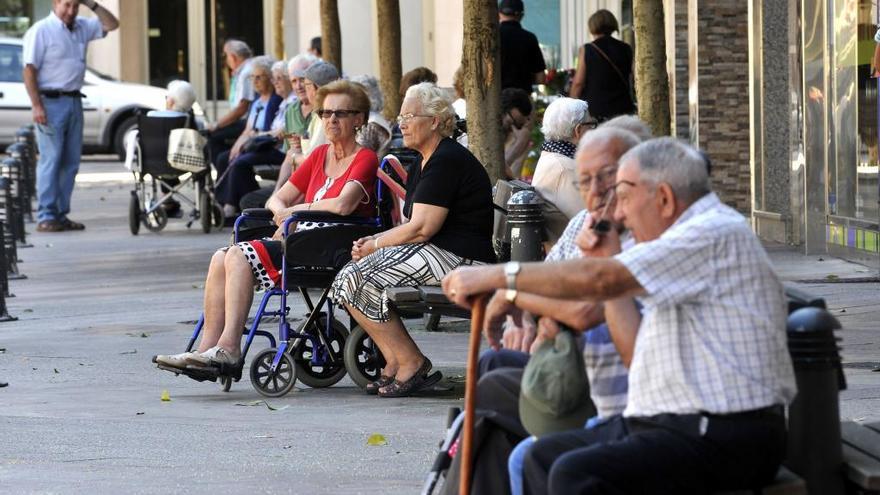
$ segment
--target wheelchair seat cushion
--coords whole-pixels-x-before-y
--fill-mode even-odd
[[[377,233],[380,229],[374,226],[356,225],[336,225],[297,232],[287,237],[286,246],[280,241],[267,239],[239,242],[235,244],[243,253],[250,266],[255,279],[257,290],[269,290],[279,285],[281,281],[281,259],[285,257],[288,270],[288,282],[298,286],[310,286],[316,283],[330,284],[336,272],[351,260],[352,243],[359,238]]]

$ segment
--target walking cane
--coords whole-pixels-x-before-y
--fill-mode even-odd
[[[468,495],[471,483],[472,471],[472,449],[477,372],[477,366],[486,301],[486,295],[479,295],[475,300],[471,314],[471,324],[467,364],[465,384],[464,423],[462,432],[461,469],[459,495]]]

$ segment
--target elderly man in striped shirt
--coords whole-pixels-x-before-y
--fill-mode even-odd
[[[752,488],[772,479],[785,454],[785,422],[782,408],[793,399],[796,388],[785,336],[785,304],[783,289],[760,243],[741,214],[724,205],[710,189],[705,159],[697,150],[670,137],[645,142],[622,156],[616,179],[617,200],[614,218],[628,228],[638,244],[623,253],[615,230],[600,235],[586,228],[578,241],[589,257],[555,263],[524,264],[513,280],[516,289],[551,297],[605,301],[606,315],[613,334],[616,326],[611,316],[626,296],[636,296],[644,306],[644,313],[632,342],[628,403],[624,413],[594,428],[553,434],[540,438],[525,457],[526,493],[703,493],[721,489]],[[442,282],[448,297],[465,306],[471,296],[509,285],[502,265],[455,270]]]

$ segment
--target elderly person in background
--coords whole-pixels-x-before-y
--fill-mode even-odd
[[[402,75],[399,90],[401,98],[405,98],[406,93],[409,87],[424,82],[428,82],[436,84],[438,79],[437,74],[430,69],[422,66],[411,70]]]
[[[257,208],[263,208],[271,195],[286,183],[292,172],[295,157],[302,154],[301,137],[308,135],[308,127],[311,121],[313,107],[305,88],[305,70],[319,60],[311,55],[306,53],[294,56],[287,64],[287,73],[292,89],[292,93],[295,97],[292,104],[288,105],[284,113],[284,138],[283,149],[285,154],[275,186],[257,189],[244,195],[239,202],[240,209]]]
[[[344,81],[338,81],[323,88],[316,96],[317,105],[321,107],[322,119],[329,144],[318,146],[284,186],[271,197],[266,206],[273,212],[278,231],[274,239],[242,242],[216,252],[211,261],[205,285],[204,325],[197,351],[179,354],[157,356],[158,363],[175,368],[182,368],[188,365],[205,366],[219,363],[234,364],[240,359],[241,331],[253,299],[254,288],[269,290],[279,284],[283,257],[283,247],[280,233],[283,223],[294,211],[319,210],[341,215],[371,216],[375,211],[374,189],[378,160],[374,152],[357,144],[355,129],[365,124],[370,107],[369,98],[360,86]],[[305,230],[305,222],[298,222],[297,231]]]
[[[505,174],[507,179],[518,179],[531,142],[531,119],[533,106],[528,94],[523,89],[510,87],[504,89],[501,93],[502,127],[505,137],[504,155],[505,159]]]
[[[545,138],[532,180],[532,184],[545,200],[543,208],[548,242],[554,244],[567,226],[569,220],[582,210],[584,204],[577,188],[576,166],[574,157],[578,142],[587,131],[596,127],[596,122],[590,117],[586,101],[569,98],[558,98],[546,108],[543,119],[542,131]]]
[[[225,42],[223,47],[224,59],[227,67],[231,72],[229,93],[228,98],[230,110],[213,125],[208,128],[210,132],[208,144],[211,158],[215,159],[224,151],[229,149],[230,143],[238,137],[246,126],[246,119],[251,103],[255,97],[254,87],[250,77],[251,71],[251,62],[253,54],[250,48],[245,42],[235,39],[230,39]]]
[[[282,99],[271,126],[271,131],[273,135],[282,140],[285,131],[285,122],[287,109],[297,100],[297,94],[293,91],[291,82],[288,75],[287,65],[286,61],[281,60],[276,62],[272,66],[271,73],[272,83],[275,89],[275,93],[281,97]]]
[[[272,123],[282,101],[282,97],[276,94],[271,79],[271,68],[274,60],[267,56],[255,57],[251,62],[251,76],[257,96],[251,104],[245,129],[239,136],[230,150],[214,158],[214,165],[218,175],[217,183],[218,199],[223,206],[224,215],[229,225],[238,213],[238,202],[233,193],[235,186],[228,177],[227,170],[230,164],[235,162],[242,153],[245,145],[249,140],[261,134],[270,132]],[[280,152],[272,147],[265,152],[266,156],[250,157],[270,160],[277,159]]]
[[[460,266],[491,262],[495,259],[491,243],[493,215],[490,181],[485,169],[469,151],[450,138],[454,124],[454,115],[447,92],[430,83],[422,83],[408,88],[398,119],[406,146],[419,152],[423,158],[409,173],[403,212],[408,221],[390,230],[357,240],[352,247],[352,261],[339,272],[332,286],[332,299],[344,306],[378,346],[386,360],[379,379],[367,387],[367,391],[385,397],[407,396],[433,385],[441,378],[439,372],[430,374],[432,365],[407,333],[398,315],[389,308],[385,289],[389,287],[421,285],[439,285],[446,273]]]
[[[350,78],[351,81],[362,85],[370,97],[371,105],[371,109],[367,125],[360,130],[358,134],[358,142],[363,146],[374,150],[380,158],[384,157],[386,151],[391,138],[391,124],[381,113],[384,107],[384,99],[378,81],[375,77],[368,75],[359,75]]]

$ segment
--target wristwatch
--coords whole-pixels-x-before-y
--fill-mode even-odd
[[[507,289],[505,292],[505,300],[509,303],[513,305],[514,304],[518,294],[518,291],[514,289]]]
[[[516,278],[519,273],[521,269],[521,264],[517,261],[512,261],[504,264],[504,271],[506,279],[507,287],[508,289],[512,290],[516,289]]]

